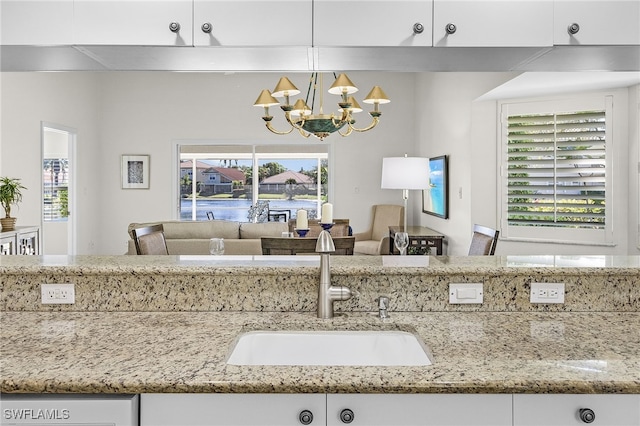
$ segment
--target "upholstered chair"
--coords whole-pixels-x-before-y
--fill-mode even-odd
[[[404,207],[400,205],[374,205],[372,208],[372,218],[370,226],[366,231],[354,234],[355,239],[354,250],[354,254],[359,255],[384,255],[389,254],[389,226],[403,226],[404,216]]]

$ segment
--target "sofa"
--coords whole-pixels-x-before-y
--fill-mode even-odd
[[[261,236],[281,237],[283,232],[289,232],[287,222],[273,222],[255,223],[220,220],[209,220],[207,221],[165,221],[145,223],[131,223],[128,227],[129,240],[127,254],[136,255],[136,250],[133,238],[132,229],[157,224],[163,224],[167,248],[170,255],[209,255],[209,238],[223,238],[225,243],[225,255],[262,255]]]

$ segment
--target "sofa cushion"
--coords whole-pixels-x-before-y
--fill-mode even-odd
[[[222,220],[211,220],[209,221],[169,221],[155,222],[163,224],[165,237],[167,240],[184,239],[197,239],[224,238],[235,239],[239,238],[239,222]],[[132,237],[131,229],[151,225],[145,223],[133,223],[129,225],[129,233]]]
[[[258,223],[242,222],[240,225],[240,239],[258,239],[263,236],[274,237],[281,237],[283,232],[287,232],[289,231],[287,222],[268,222]]]

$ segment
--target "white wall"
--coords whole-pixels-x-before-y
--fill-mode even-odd
[[[450,179],[449,200],[450,218],[446,220],[423,214],[419,222],[447,235],[448,255],[465,255],[468,249],[473,224],[477,223],[498,228],[497,200],[498,188],[497,106],[495,101],[475,101],[484,92],[512,78],[512,73],[435,73],[419,75],[417,92],[423,94],[418,103],[417,135],[420,142],[420,154],[427,156],[449,154],[449,175]],[[500,240],[495,254],[638,254],[638,249],[628,239],[633,239],[638,225],[638,214],[630,207],[638,205],[637,186],[629,185],[629,181],[637,180],[635,169],[628,165],[627,156],[638,159],[638,105],[631,100],[627,100],[628,94],[636,92],[637,88],[617,90],[618,123],[624,124],[613,131],[617,136],[614,152],[614,195],[616,200],[614,212],[615,247],[577,245],[530,243]]]
[[[436,230],[446,235],[447,255],[465,255],[468,250],[473,220],[490,227],[496,227],[494,200],[496,196],[495,175],[496,162],[495,133],[495,121],[479,121],[472,119],[479,113],[488,109],[491,114],[495,109],[495,103],[476,105],[473,101],[483,94],[514,77],[514,73],[424,73],[419,75],[416,92],[420,94],[417,104],[417,117],[416,122],[418,139],[420,144],[419,153],[427,157],[449,155],[449,220],[421,213],[419,223]],[[421,203],[421,193],[415,192],[409,195]],[[487,145],[485,141],[493,141],[493,145]],[[417,205],[416,210],[421,212],[421,205]]]
[[[221,73],[112,72],[108,73],[2,73],[2,123],[0,154],[0,174],[23,178],[27,191],[19,212],[19,224],[40,224],[40,122],[45,121],[75,128],[78,132],[78,254],[119,254],[125,251],[129,222],[174,219],[172,185],[172,148],[175,140],[208,140],[216,142],[308,143],[298,135],[277,136],[269,133],[261,120],[262,110],[252,106],[261,89],[274,87],[281,73]],[[481,95],[513,77],[514,73],[352,73],[348,75],[360,88],[360,100],[375,83],[384,88],[393,102],[382,106],[383,115],[378,129],[344,138],[336,134],[327,139],[334,153],[333,199],[336,217],[349,217],[356,232],[364,230],[370,221],[370,205],[385,203],[402,204],[401,191],[380,189],[381,163],[384,156],[418,155],[431,156],[446,154],[450,156],[450,220],[445,220],[421,213],[421,192],[413,190],[410,195],[409,223],[429,226],[447,235],[448,254],[466,254],[473,222],[496,225],[496,148],[495,101],[473,102]],[[120,186],[120,158],[121,154],[150,154],[150,190],[123,190]],[[547,254],[585,252],[585,247],[557,246],[500,242],[497,254],[528,252]],[[627,152],[638,158],[638,94],[629,99],[631,143]],[[638,254],[635,240],[610,250],[595,248],[588,252],[611,254]],[[616,224],[619,232],[627,233],[638,228],[638,211],[622,224]],[[288,73],[304,93],[309,74]],[[629,189],[629,206],[638,206],[637,186]],[[284,128],[278,108],[272,108],[275,127]],[[326,109],[334,110],[335,96],[325,95]],[[368,113],[359,114],[357,126],[369,124]],[[632,167],[631,179],[639,179]]]
[[[78,134],[77,155],[81,160],[78,165],[78,194],[80,198],[77,211],[78,253],[92,253],[96,248],[99,223],[95,220],[99,207],[95,202],[100,179],[101,148],[99,144],[100,104],[99,76],[91,73],[0,73],[2,111],[0,131],[1,144],[0,159],[0,175],[21,178],[27,190],[23,192],[23,200],[15,214],[18,218],[17,225],[41,225],[42,182],[41,143],[41,121],[62,125],[76,129]]]

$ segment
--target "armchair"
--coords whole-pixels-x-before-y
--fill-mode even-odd
[[[372,208],[372,220],[368,230],[364,232],[354,234],[355,239],[354,250],[354,254],[361,255],[384,255],[389,254],[389,226],[403,226],[404,216],[404,207],[399,205],[374,205]]]

